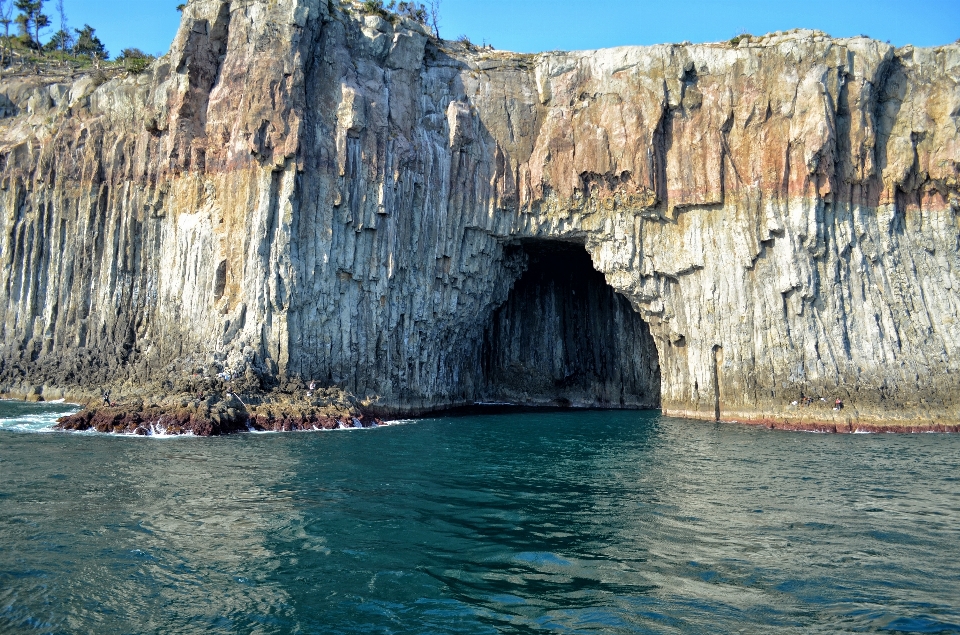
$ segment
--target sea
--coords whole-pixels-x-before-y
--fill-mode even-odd
[[[656,411],[494,411],[399,421],[378,428],[296,433],[241,434],[220,438],[120,436],[52,431],[55,418],[76,408],[68,404],[0,402],[0,634],[241,634],[858,633],[960,633],[960,434],[811,434],[669,418]]]

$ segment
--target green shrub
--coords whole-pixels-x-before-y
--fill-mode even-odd
[[[77,36],[74,48],[74,53],[80,55],[85,55],[92,58],[96,58],[104,60],[109,59],[109,54],[102,42],[95,34],[95,29],[89,25],[85,24],[83,29],[74,29]]]
[[[125,70],[132,74],[139,74],[146,70],[155,58],[154,56],[145,53],[141,50],[137,48],[128,48],[123,50],[121,54],[116,61],[121,64]]]
[[[427,20],[427,9],[422,3],[408,2],[399,2],[396,8],[397,14],[402,17],[410,18],[422,24],[426,24]]]
[[[361,6],[363,13],[370,15],[377,15],[385,19],[389,19],[391,17],[389,12],[386,9],[382,0],[365,0]]]
[[[394,0],[386,4],[381,0],[365,0],[361,5],[362,12],[368,15],[377,15],[394,23],[400,18],[407,18],[412,19],[422,24],[427,24],[428,16],[428,12],[426,6],[421,3],[403,1],[398,3]]]
[[[745,40],[749,42],[753,37],[750,33],[744,33],[743,34],[739,34],[730,40],[729,39],[729,43],[733,46],[737,46],[741,40]]]
[[[124,66],[125,70],[132,74],[139,74],[147,69],[152,61],[151,59],[143,58],[136,58],[125,61]]]

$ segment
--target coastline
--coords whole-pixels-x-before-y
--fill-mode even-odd
[[[779,421],[766,419],[750,420],[732,420],[722,419],[723,422],[737,423],[743,425],[786,431],[849,434],[870,434],[893,433],[899,434],[922,433],[960,433],[960,424],[922,423],[908,424],[848,422],[840,423],[807,421],[803,422]]]
[[[866,433],[960,433],[958,419],[949,412],[937,413],[926,411],[899,411],[895,414],[888,413],[884,415],[861,411],[849,406],[839,411],[831,409],[825,412],[820,408],[812,407],[799,409],[795,406],[788,406],[791,410],[780,412],[733,410],[722,409],[718,420],[710,413],[678,409],[662,409],[665,416],[745,425],[787,431],[847,434]]]
[[[209,436],[255,431],[299,431],[346,428],[365,428],[380,425],[384,422],[364,406],[364,402],[337,388],[320,388],[314,391],[307,390],[298,383],[271,390],[240,390],[221,384],[197,391],[163,394],[141,391],[134,393],[120,389],[110,405],[103,404],[103,396],[93,396],[85,389],[65,390],[44,388],[30,392],[5,389],[0,392],[0,398],[39,403],[58,401],[75,404],[81,408],[78,412],[58,418],[54,429],[64,431],[95,431],[103,433],[140,435],[155,434]],[[57,395],[57,399],[47,399],[42,394]]]
[[[121,405],[114,407],[85,408],[76,414],[60,417],[55,429],[65,431],[81,431],[92,430],[103,433],[146,435],[160,433],[169,435],[220,436],[234,433],[275,431],[282,432],[375,427],[384,424],[382,420],[364,413],[341,413],[332,415],[314,411],[279,409],[265,413],[249,413],[228,408],[224,411],[213,411],[208,415],[201,414],[188,408],[169,410],[162,408],[128,408]]]
[[[102,403],[102,397],[93,397],[87,389],[61,390],[47,387],[33,392],[0,390],[0,398],[35,403],[72,403],[81,408],[78,412],[58,418],[55,429],[63,431],[91,431],[116,434],[147,435],[153,434],[215,436],[245,432],[325,430],[374,427],[383,424],[387,411],[380,412],[372,402],[363,401],[336,387],[307,390],[298,382],[292,386],[267,390],[235,391],[223,385],[194,394],[184,392],[152,398],[124,393],[108,406]],[[852,408],[842,410],[785,412],[776,414],[765,412],[723,411],[719,420],[701,411],[661,408],[662,416],[702,421],[730,423],[785,431],[846,434],[867,433],[960,433],[960,423],[944,422],[951,419],[905,412],[898,415],[881,417],[867,415]],[[406,418],[435,415],[447,409],[430,408],[422,411],[405,411]]]

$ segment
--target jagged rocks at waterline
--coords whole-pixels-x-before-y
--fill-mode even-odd
[[[384,423],[378,418],[371,415],[351,396],[338,389],[306,390],[288,385],[267,392],[249,391],[238,394],[224,386],[171,394],[149,401],[130,396],[110,403],[88,399],[83,410],[60,418],[56,426],[59,430],[82,431],[93,430],[104,433],[215,436],[237,432],[258,431],[298,431],[374,427]]]
[[[72,431],[95,431],[103,433],[146,435],[171,435],[218,436],[232,433],[258,431],[303,431],[374,427],[382,424],[381,420],[371,417],[333,416],[313,413],[282,414],[278,416],[250,416],[246,413],[229,408],[222,412],[213,411],[204,416],[183,408],[156,407],[145,409],[131,409],[124,406],[87,408],[76,414],[62,417],[55,426],[57,430]]]
[[[932,426],[960,422],[958,214],[960,210],[960,45],[900,49],[866,38],[835,39],[807,30],[723,43],[521,55],[437,41],[418,23],[362,14],[356,5],[305,0],[234,2],[196,0],[188,4],[171,51],[138,77],[12,78],[1,86],[0,171],[4,311],[0,379],[10,391],[109,385],[120,391],[197,374],[230,373],[268,390],[292,378],[342,387],[391,413],[417,412],[504,396],[534,403],[563,400],[575,405],[626,406],[658,402],[667,414],[777,424]],[[626,323],[617,302],[599,302],[588,331],[615,320],[618,349],[589,358],[565,344],[548,351],[515,349],[519,342],[544,342],[534,336],[490,343],[491,333],[531,333],[549,292],[511,297],[531,258],[520,246],[551,241],[577,245],[643,323]],[[502,384],[503,370],[518,361],[551,380]],[[793,407],[801,395],[844,400],[842,411]],[[553,302],[542,330],[571,322],[562,312],[572,302]],[[504,315],[532,314],[502,330]]]

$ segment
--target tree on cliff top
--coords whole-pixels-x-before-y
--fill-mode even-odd
[[[43,8],[44,0],[15,0],[15,6],[21,13],[16,17],[16,21],[20,27],[22,36],[24,37],[24,43],[35,48],[42,50],[42,46],[40,43],[40,30],[49,26],[50,22],[49,17],[42,12]]]
[[[59,30],[52,35],[50,40],[44,45],[44,50],[49,51],[67,51],[71,49],[74,41],[73,35],[66,31],[62,30]]]
[[[4,27],[4,38],[3,45],[0,49],[0,66],[6,65],[7,53],[10,43],[9,26],[13,23],[12,14],[13,7],[12,0],[0,0],[0,22]]]
[[[64,0],[57,0],[56,7],[59,18],[60,28],[58,32],[59,37],[57,43],[57,48],[65,53],[73,44],[73,37],[70,32],[64,7]]]
[[[426,25],[427,17],[427,12],[425,7],[422,3],[410,2],[399,2],[396,9],[397,14],[402,17],[406,17]]]
[[[440,40],[439,28],[440,18],[440,4],[441,0],[430,0],[429,13],[429,25],[432,29],[435,37]]]
[[[77,41],[74,47],[75,54],[84,55],[97,59],[109,59],[109,54],[104,45],[95,34],[95,29],[86,23],[82,29],[75,29],[77,36]]]
[[[126,70],[132,74],[138,74],[146,70],[155,57],[144,52],[138,48],[125,48],[115,60],[116,62],[121,63]]]
[[[376,15],[394,22],[398,17],[411,19],[424,25],[432,27],[435,36],[439,38],[439,8],[440,0],[432,0],[429,9],[424,3],[391,0],[386,4],[381,0],[364,0],[361,4],[362,11],[367,14]]]

